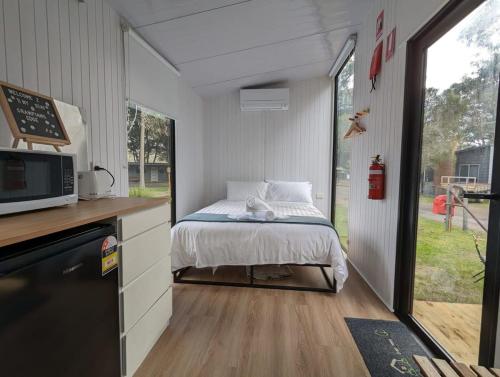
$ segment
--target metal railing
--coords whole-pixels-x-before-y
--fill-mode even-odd
[[[474,190],[477,188],[477,177],[472,177],[452,176],[441,176],[441,186],[443,187],[447,187],[451,185],[456,185],[462,187],[465,191]]]

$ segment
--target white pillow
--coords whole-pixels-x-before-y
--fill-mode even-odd
[[[270,201],[300,202],[305,203],[313,203],[312,194],[312,184],[309,182],[296,182],[280,181],[276,181],[266,180],[269,184],[266,199]]]
[[[246,201],[249,196],[254,196],[263,200],[265,200],[267,190],[268,186],[268,183],[263,181],[254,182],[236,181],[227,181],[227,200],[231,200],[238,201],[242,200]]]

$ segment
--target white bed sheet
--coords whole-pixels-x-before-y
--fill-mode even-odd
[[[285,264],[289,263],[304,264],[310,263],[331,265],[337,282],[337,289],[340,290],[348,276],[346,261],[336,232],[327,226],[317,225],[288,224],[276,223],[224,223],[187,221],[178,224],[172,228],[172,271],[189,266],[194,266],[198,268],[228,265],[244,265]],[[309,203],[269,202],[277,216],[301,216],[324,217],[318,209]],[[202,209],[197,213],[230,214],[239,214],[245,212],[245,201],[234,201],[222,200]]]

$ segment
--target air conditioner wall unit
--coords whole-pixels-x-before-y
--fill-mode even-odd
[[[282,88],[280,89],[240,89],[240,105],[241,111],[251,111],[274,110],[288,110],[289,106],[289,88]]]

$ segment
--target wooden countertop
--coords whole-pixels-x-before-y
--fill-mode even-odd
[[[71,205],[64,207],[58,207],[13,215],[8,215],[0,216],[0,247],[9,245],[68,229],[90,223],[143,210],[167,203],[167,199],[125,198],[115,198],[113,199],[103,199],[92,201],[80,201],[76,204]]]

